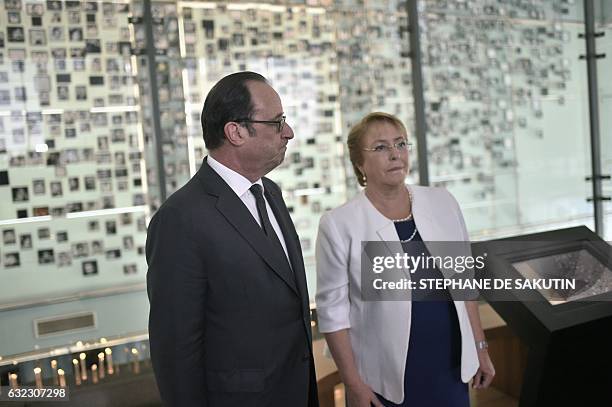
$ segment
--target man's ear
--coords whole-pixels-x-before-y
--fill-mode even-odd
[[[227,122],[224,127],[224,134],[227,141],[231,144],[235,146],[239,146],[244,144],[246,136],[248,135],[245,129],[236,122]]]

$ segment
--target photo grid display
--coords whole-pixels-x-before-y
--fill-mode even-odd
[[[288,124],[292,126],[296,137],[289,144],[284,163],[268,175],[282,187],[286,201],[299,234],[309,279],[314,276],[314,245],[319,219],[323,212],[341,204],[347,199],[347,191],[344,155],[344,135],[342,130],[339,94],[338,61],[336,51],[336,34],[333,13],[322,7],[254,5],[248,8],[229,7],[219,3],[213,8],[184,7],[180,11],[183,23],[184,47],[183,52],[186,69],[184,92],[187,100],[189,133],[194,147],[192,160],[198,164],[206,153],[201,134],[199,115],[205,95],[218,79],[231,72],[244,69],[259,72],[268,78],[281,97]]]
[[[176,2],[154,2],[151,6],[152,17],[153,39],[156,56],[156,80],[159,108],[160,134],[163,156],[163,169],[158,166],[156,141],[153,136],[155,133],[150,100],[146,98],[142,99],[144,133],[145,137],[145,155],[147,162],[153,164],[147,166],[147,181],[150,188],[148,197],[153,211],[160,205],[159,188],[154,188],[158,185],[159,171],[164,173],[166,191],[170,194],[184,184],[194,172],[199,163],[189,163],[188,140],[182,77],[183,61],[181,60],[179,38],[179,19]],[[149,94],[149,75],[146,52],[146,26],[143,14],[144,6],[140,0],[133,3],[133,26],[135,34],[135,46],[134,53],[138,55],[139,69],[138,80],[141,94]]]
[[[50,284],[41,284],[44,293],[77,290],[83,286],[93,288],[124,283],[126,278],[144,280],[143,246],[145,237],[146,187],[139,99],[135,83],[134,42],[129,23],[131,11],[128,3],[112,2],[3,0],[0,4],[0,81],[0,190],[3,243],[0,253],[0,269],[12,272],[16,285],[22,278],[24,286],[31,273],[47,270],[51,272],[40,277]],[[3,285],[2,300],[11,298],[10,286]],[[62,272],[62,286],[55,287],[51,280],[59,280],[54,272]],[[34,217],[35,222],[21,222]]]
[[[431,184],[448,188],[462,204],[472,231],[484,231],[547,222],[554,219],[584,216],[592,211],[592,206],[583,198],[585,170],[589,164],[580,159],[572,164],[581,169],[566,179],[564,157],[582,156],[582,150],[576,151],[577,146],[588,146],[587,98],[583,87],[586,63],[578,57],[585,53],[584,40],[577,35],[585,30],[581,14],[582,3],[564,0],[507,2],[480,0],[468,3],[426,2],[420,17],[424,30],[421,44],[428,136],[429,167]],[[550,192],[534,189],[534,185],[560,185],[559,189],[551,188]],[[562,200],[559,196],[560,190],[567,194]]]
[[[319,215],[347,200],[358,188],[346,156],[345,140],[350,127],[371,110],[390,112],[401,118],[412,133],[414,120],[407,9],[404,2],[393,0],[365,3],[352,0],[298,4],[222,2],[185,3],[153,2],[152,15],[163,167],[158,169],[154,123],[152,112],[143,3],[5,0],[0,6],[0,21],[5,29],[0,40],[0,150],[0,197],[7,203],[0,210],[2,219],[42,216],[62,217],[74,212],[148,205],[154,211],[160,204],[158,177],[163,170],[168,195],[177,189],[195,172],[205,154],[199,118],[204,97],[216,81],[229,72],[248,69],[263,73],[281,94],[288,122],[296,132],[282,166],[269,175],[282,186],[301,240],[311,282],[314,271],[314,244]],[[518,159],[556,130],[543,127],[543,119],[552,109],[571,120],[582,107],[577,96],[579,43],[576,4],[562,0],[549,2],[477,0],[471,3],[427,2],[419,16],[423,25],[422,48],[431,183],[451,190],[466,207],[472,230],[518,224],[518,198],[504,196],[516,188]],[[115,261],[123,244],[141,249],[144,230],[134,231],[131,240],[108,244],[106,234],[114,229],[102,222],[97,231],[103,237],[77,240],[71,227],[28,228],[2,227],[10,244],[0,254],[1,267],[17,270],[24,264],[70,264],[83,275],[104,275],[103,261]],[[46,239],[70,244],[70,256],[50,245],[38,245]],[[416,148],[411,154],[410,182],[418,182]],[[122,265],[125,276],[133,274],[132,262]],[[578,127],[565,126],[579,134],[587,134]],[[581,209],[585,204],[581,201],[567,206]]]

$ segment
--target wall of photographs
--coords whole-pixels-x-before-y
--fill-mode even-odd
[[[128,19],[131,11],[128,3],[64,1],[36,1],[6,0],[0,6],[0,27],[6,27],[0,39],[0,201],[0,221],[2,233],[0,300],[3,304],[56,297],[143,282],[146,269],[142,256],[146,229],[146,184],[139,94],[135,79],[136,67],[132,52],[134,39]]]
[[[587,202],[591,186],[585,179],[590,173],[590,159],[586,63],[578,57],[585,53],[585,41],[577,36],[584,31],[581,1],[561,0],[539,2],[527,1],[505,2],[483,0],[468,2],[423,2],[420,17],[424,33],[422,41],[428,133],[429,164],[432,184],[445,186],[455,194],[461,204],[474,238],[519,233],[524,230],[554,228],[569,224],[592,224],[592,204]]]

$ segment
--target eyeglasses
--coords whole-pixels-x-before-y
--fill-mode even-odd
[[[377,145],[372,148],[363,148],[364,151],[370,151],[378,153],[389,153],[394,147],[398,151],[402,152],[403,151],[412,151],[413,143],[408,143],[406,139],[405,139],[390,145],[382,143]]]
[[[274,124],[277,126],[277,130],[279,133],[283,130],[286,120],[286,116],[283,115],[279,120],[271,121],[273,120],[253,120],[246,118],[233,120],[234,122],[243,123],[257,123],[270,124],[270,125]]]

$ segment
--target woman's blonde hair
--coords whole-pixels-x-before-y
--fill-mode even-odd
[[[350,160],[355,174],[360,185],[365,186],[364,174],[357,167],[363,163],[363,150],[362,140],[363,138],[370,128],[372,124],[379,123],[389,123],[393,125],[403,133],[407,138],[407,131],[401,120],[395,116],[384,112],[372,112],[364,117],[364,118],[351,128],[347,140]]]

